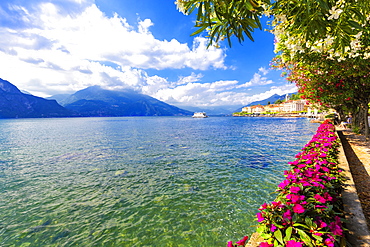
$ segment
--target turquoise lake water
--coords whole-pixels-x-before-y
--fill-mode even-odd
[[[0,120],[0,246],[177,246],[226,246],[227,241],[239,239],[254,232],[255,214],[262,203],[271,201],[276,196],[272,193],[283,179],[283,171],[289,168],[287,162],[291,161],[317,130],[318,124],[309,123],[309,119],[211,117],[206,119],[194,119],[190,117],[123,117],[117,118],[28,119]]]

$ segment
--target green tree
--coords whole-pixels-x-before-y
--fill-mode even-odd
[[[312,57],[310,63],[287,63],[278,58],[274,59],[274,67],[285,70],[287,79],[297,85],[302,98],[309,100],[312,103],[318,104],[328,108],[334,108],[340,115],[343,120],[346,113],[352,113],[354,126],[358,128],[367,136],[369,135],[368,122],[367,113],[369,109],[368,105],[370,102],[370,64],[365,59],[346,59],[345,61],[329,60],[324,60],[318,58],[314,64]]]
[[[209,45],[215,44],[217,46],[219,42],[226,38],[231,47],[231,37],[235,36],[241,43],[247,36],[250,40],[254,40],[252,34],[256,28],[262,29],[262,26],[260,22],[260,17],[263,15],[265,8],[262,6],[270,4],[270,0],[207,0],[203,1],[197,0],[178,0],[175,2],[177,5],[179,10],[185,14],[190,14],[197,10],[196,24],[195,25],[198,29],[191,35],[196,35],[201,33],[204,31],[208,31]]]
[[[283,103],[283,100],[279,99],[277,100],[276,100],[274,104],[279,104]]]
[[[259,19],[263,14],[274,18],[271,23],[274,34],[278,37],[283,34],[290,45],[291,51],[295,52],[307,46],[308,50],[324,44],[325,47],[332,49],[334,53],[340,57],[347,52],[348,47],[352,47],[351,43],[357,40],[356,36],[361,32],[369,16],[370,8],[369,1],[351,0],[238,0],[177,0],[176,3],[179,10],[185,14],[190,14],[197,11],[195,27],[199,28],[192,35],[200,34],[204,31],[208,32],[209,45],[217,44],[226,38],[231,47],[231,37],[235,36],[240,42],[244,41],[246,37],[253,41],[253,31],[256,29],[263,29]]]
[[[363,118],[357,118],[360,124],[367,130],[367,112],[364,112],[368,106],[369,100],[367,93],[367,88],[370,82],[367,74],[370,68],[365,65],[370,61],[370,2],[358,0],[233,0],[177,0],[178,7],[184,14],[189,14],[198,9],[196,23],[197,30],[193,35],[200,34],[204,31],[208,32],[209,45],[217,44],[226,38],[231,47],[231,37],[235,36],[241,43],[246,36],[253,41],[252,33],[257,28],[261,28],[259,17],[263,15],[272,16],[271,31],[276,37],[275,51],[278,55],[280,66],[291,72],[290,76],[300,89],[307,97],[311,95],[311,101],[316,97],[318,103],[335,106],[338,111],[361,109]],[[344,81],[345,87],[341,89],[331,86],[326,86],[325,75],[329,75],[330,81]],[[295,77],[291,76],[297,73],[308,80],[305,85]],[[343,99],[344,95],[348,96]]]

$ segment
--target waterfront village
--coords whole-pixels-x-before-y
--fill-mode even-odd
[[[307,117],[312,118],[321,119],[325,113],[319,110],[317,105],[310,104],[307,100],[302,99],[298,99],[295,97],[290,98],[287,94],[284,100],[279,100],[273,104],[261,105],[261,104],[243,107],[241,112],[237,112],[233,113],[233,116],[259,116],[282,117]]]

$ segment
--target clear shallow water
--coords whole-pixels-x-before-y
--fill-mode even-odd
[[[275,196],[272,192],[283,178],[283,170],[288,168],[287,162],[293,160],[295,155],[311,138],[318,126],[305,119],[215,117],[204,119],[193,119],[189,117],[128,117],[122,118],[31,119],[0,120],[0,246],[196,246],[225,246],[228,240],[237,240],[254,232],[255,214],[262,203],[272,200]]]

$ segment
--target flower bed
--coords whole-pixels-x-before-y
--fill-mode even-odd
[[[259,208],[260,212],[256,214],[259,225],[257,230],[265,240],[260,245],[261,247],[276,246],[298,247],[303,246],[334,246],[334,243],[341,241],[343,235],[340,193],[343,185],[344,179],[338,166],[338,153],[339,141],[336,136],[334,127],[329,120],[320,125],[315,135],[296,156],[296,160],[288,163],[292,166],[290,171],[284,171],[286,177],[284,181],[280,183],[277,190],[278,194],[277,198],[269,204],[265,203]],[[244,246],[246,242],[246,236],[242,240],[236,243],[239,246]],[[234,246],[232,242],[228,242],[228,247]]]

